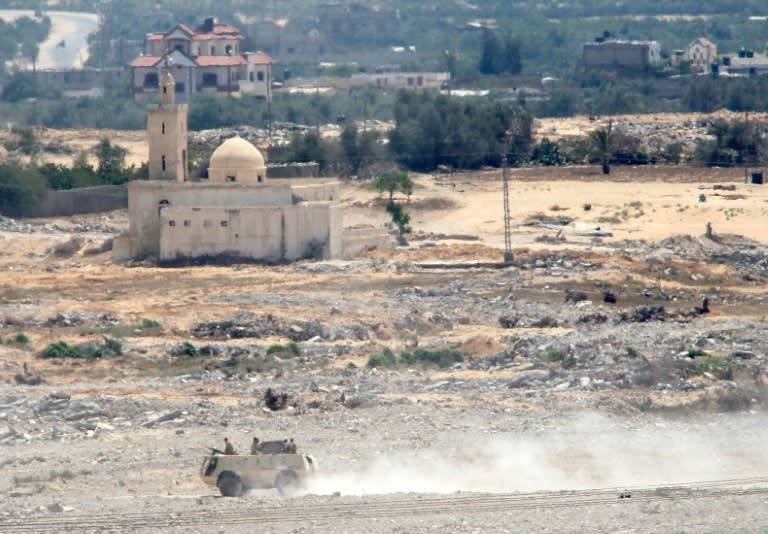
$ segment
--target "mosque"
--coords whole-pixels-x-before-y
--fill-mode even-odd
[[[113,241],[113,260],[119,262],[153,257],[162,262],[187,261],[196,259],[237,258],[260,261],[290,261],[306,257],[332,259],[352,256],[356,251],[377,246],[391,246],[391,236],[382,229],[342,233],[342,209],[339,203],[339,182],[326,179],[268,179],[264,157],[256,147],[240,137],[233,137],[223,142],[211,156],[207,180],[190,181],[187,172],[187,105],[176,103],[173,75],[166,71],[159,85],[158,102],[148,107],[147,131],[149,146],[149,181],[132,181],[128,186],[129,231]]]

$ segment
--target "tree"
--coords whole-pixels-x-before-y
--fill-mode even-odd
[[[350,174],[356,175],[361,164],[360,155],[358,148],[358,131],[356,125],[353,123],[348,123],[343,128],[340,135],[340,141],[344,155],[348,165]]]
[[[515,163],[526,158],[532,141],[532,117],[519,108],[502,103],[468,102],[449,98],[443,94],[418,93],[402,90],[397,93],[395,105],[395,128],[389,132],[389,148],[401,164],[412,170],[431,171],[441,165],[456,168],[478,168],[484,165],[500,166],[505,150]]]
[[[34,167],[22,166],[17,163],[11,162],[0,165],[0,212],[11,215],[20,215],[24,209],[35,205],[43,199],[46,193],[46,182],[44,176]]]
[[[520,40],[510,35],[506,35],[504,43],[504,70],[512,74],[519,74],[522,70],[521,49],[522,45]]]
[[[389,171],[382,173],[375,177],[372,183],[372,187],[381,193],[387,191],[389,195],[389,201],[392,203],[395,191],[399,191],[405,194],[409,197],[412,193],[413,183],[407,173],[399,171]]]
[[[95,150],[98,163],[97,170],[99,178],[104,184],[117,184],[124,183],[130,179],[125,172],[125,157],[127,154],[127,149],[117,145],[113,145],[109,138],[106,137],[101,139]]]
[[[501,42],[494,32],[488,29],[483,29],[483,39],[482,52],[479,67],[480,73],[488,75],[498,74],[502,72],[503,64],[503,60],[502,56],[504,52],[504,48]]]
[[[392,200],[390,200],[386,205],[386,211],[391,214],[393,222],[398,226],[398,230],[401,236],[412,231],[408,224],[410,221],[410,215],[405,212],[402,205]]]
[[[715,139],[711,141],[702,141],[698,143],[696,151],[697,158],[703,165],[729,167],[739,165],[762,165],[768,162],[768,142],[760,135],[766,125],[753,121],[740,120],[731,122],[719,118],[709,127],[709,132]]]
[[[593,145],[593,149],[597,154],[600,160],[602,168],[602,172],[606,175],[610,173],[610,161],[612,154],[612,119],[610,119],[607,127],[599,128],[590,132],[589,137],[590,141]]]

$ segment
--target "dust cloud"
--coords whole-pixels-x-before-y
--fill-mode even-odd
[[[661,420],[639,426],[624,426],[603,416],[585,415],[554,430],[532,434],[486,434],[475,442],[465,441],[441,450],[422,450],[377,457],[358,469],[344,471],[322,470],[311,481],[308,488],[309,493],[355,495],[392,493],[517,492],[548,491],[678,484],[763,476],[768,476],[768,451],[763,443],[768,416],[762,414],[712,416],[706,420],[688,421]]]

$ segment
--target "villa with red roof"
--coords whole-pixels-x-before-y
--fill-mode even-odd
[[[176,83],[177,102],[188,101],[193,95],[201,93],[235,93],[271,99],[271,65],[275,62],[263,52],[243,52],[240,46],[245,37],[233,26],[218,23],[214,18],[206,18],[203,24],[194,30],[182,23],[165,32],[148,34],[145,40],[145,53],[130,62],[133,99],[141,99],[147,96],[154,97],[157,93],[163,70],[170,70]]]

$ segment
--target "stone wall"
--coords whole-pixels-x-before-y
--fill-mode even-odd
[[[23,210],[17,215],[23,217],[39,217],[70,216],[80,214],[105,212],[114,210],[127,208],[128,204],[127,185],[111,185],[65,190],[49,191],[45,199],[37,206]]]

